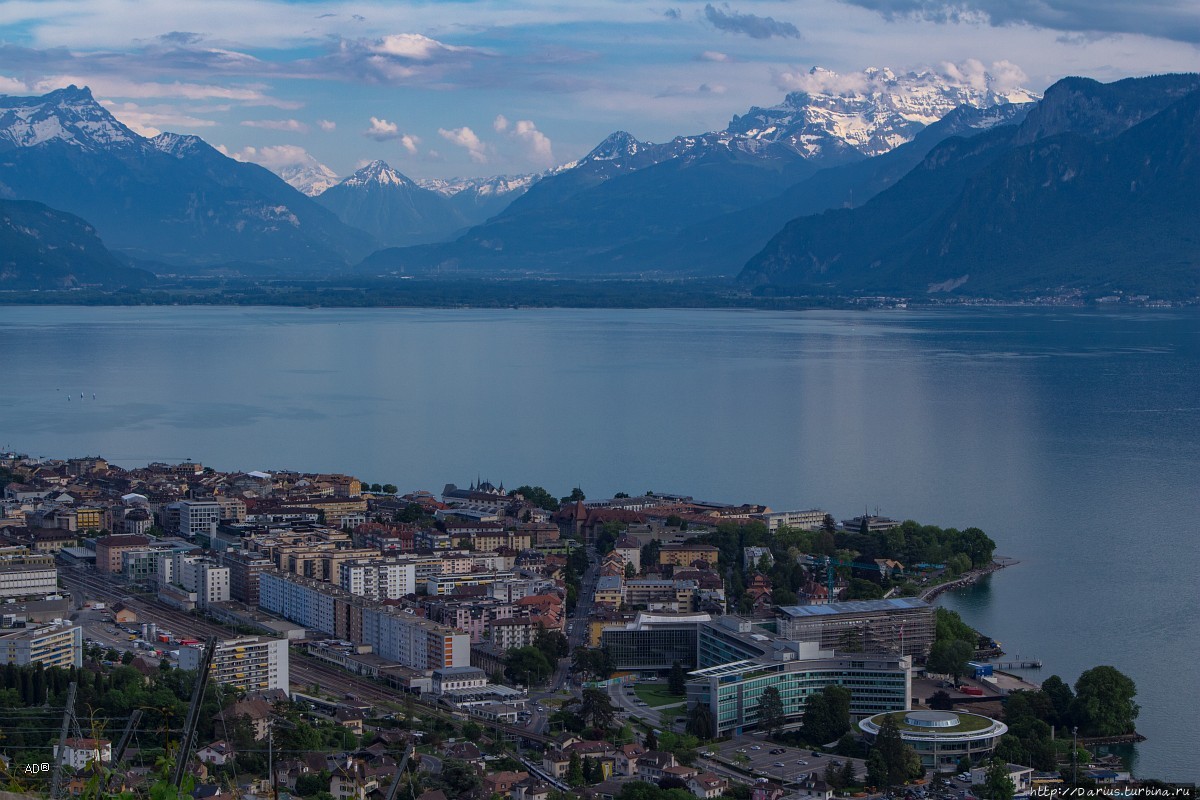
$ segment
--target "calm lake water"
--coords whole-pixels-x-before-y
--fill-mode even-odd
[[[1200,781],[1200,576],[1200,314],[1190,311],[1108,313],[1070,310],[995,310],[870,312],[339,310],[232,308],[0,308],[0,447],[55,457],[98,453],[124,466],[189,458],[223,469],[338,470],[407,490],[483,478],[512,487],[529,481],[562,495],[578,484],[592,497],[651,490],[732,502],[763,502],[777,509],[822,507],[842,519],[868,509],[947,526],[981,526],[1019,563],[975,588],[942,599],[1016,655],[1036,657],[1071,682],[1090,665],[1113,664],[1137,681],[1144,742],[1133,757],[1139,775]]]

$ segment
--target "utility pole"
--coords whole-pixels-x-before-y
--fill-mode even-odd
[[[217,640],[215,636],[209,636],[200,663],[186,722],[181,737],[172,784],[176,789],[180,787],[194,741],[196,728],[199,720],[199,711],[209,677]]]
[[[132,711],[130,718],[120,740],[112,752],[111,762],[115,767],[122,759],[125,751],[132,736],[133,732],[141,718],[142,712],[139,708]],[[104,791],[107,792],[113,776],[111,774],[108,779],[104,782]]]
[[[268,719],[267,731],[268,751],[268,768],[269,794],[270,800],[275,800],[276,795],[275,776],[273,770],[273,726],[272,721]]]
[[[50,796],[52,800],[57,800],[60,796],[62,777],[62,769],[66,746],[65,746],[68,730],[74,717],[74,705],[77,687],[76,683],[72,681],[69,686],[55,759]]]

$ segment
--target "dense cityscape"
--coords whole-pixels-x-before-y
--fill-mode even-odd
[[[130,796],[380,798],[640,798],[733,797],[760,800],[846,796],[1012,799],[1058,788],[1143,786],[1108,746],[1138,741],[1134,682],[1111,667],[1094,667],[1070,686],[1054,675],[1035,685],[1012,671],[1041,667],[1040,661],[1008,660],[999,644],[932,603],[940,593],[1012,564],[979,528],[940,528],[869,513],[839,520],[823,509],[777,511],[757,503],[729,504],[652,491],[594,499],[577,487],[560,499],[535,484],[508,489],[483,478],[433,491],[407,491],[341,474],[223,472],[190,461],[124,470],[97,456],[52,460],[0,454],[0,595],[3,599],[2,763],[10,789],[82,797]]]

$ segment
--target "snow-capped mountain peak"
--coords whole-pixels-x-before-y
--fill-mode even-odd
[[[0,96],[0,150],[24,147],[33,147],[52,140],[90,150],[139,145],[144,140],[115,118],[94,99],[89,89],[72,85],[37,97]]]
[[[533,174],[501,175],[477,178],[420,178],[415,181],[421,188],[429,190],[446,197],[452,197],[465,192],[479,198],[503,196],[515,192],[522,193],[547,173],[531,173]]]
[[[183,158],[192,153],[202,148],[211,147],[199,137],[194,135],[185,135],[168,132],[163,132],[149,139],[149,144],[154,148],[179,158]]]
[[[962,70],[949,64],[943,72],[924,70],[897,75],[889,68],[869,68],[859,73],[843,75],[815,66],[806,73],[784,75],[785,81],[794,88],[780,104],[766,108],[752,108],[747,114],[733,117],[727,129],[738,136],[787,144],[803,155],[810,157],[834,150],[850,149],[868,157],[878,155],[910,140],[916,132],[938,120],[960,105],[982,108],[1005,104],[1035,102],[1039,97],[1030,91],[1001,84],[985,71],[964,74]]]
[[[348,186],[364,186],[370,184],[378,184],[382,186],[392,186],[415,187],[415,183],[406,176],[390,167],[387,163],[381,160],[375,160],[364,166],[343,181],[342,184]]]
[[[284,181],[305,195],[311,197],[317,196],[341,181],[340,177],[330,168],[310,156],[307,160],[301,163],[290,164],[280,168],[277,173]]]

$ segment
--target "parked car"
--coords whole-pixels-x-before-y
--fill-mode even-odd
[[[773,766],[774,766],[778,768],[784,768],[786,765],[782,762],[775,762]]]

